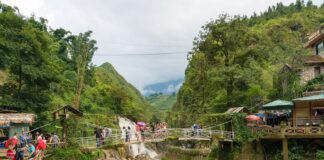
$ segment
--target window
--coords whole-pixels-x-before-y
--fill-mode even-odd
[[[318,55],[322,53],[323,53],[324,49],[324,42],[322,42],[316,45],[316,55]]]
[[[315,75],[314,73],[315,77],[319,76],[321,73],[321,68],[319,67],[315,67],[314,70]]]
[[[324,115],[324,107],[313,107],[312,110],[314,118],[315,117],[323,117]]]

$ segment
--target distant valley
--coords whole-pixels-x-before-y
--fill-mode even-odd
[[[176,101],[177,93],[182,84],[183,80],[182,77],[181,79],[173,80],[165,82],[157,83],[149,85],[145,87],[144,86],[144,91],[143,93],[148,103],[153,106],[160,112],[165,112],[171,109],[173,105]]]

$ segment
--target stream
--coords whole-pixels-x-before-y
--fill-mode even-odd
[[[140,143],[136,144],[129,144],[128,147],[130,153],[127,154],[131,155],[134,158],[141,155],[146,155],[152,160],[159,160],[158,155],[155,150],[149,149],[147,148],[144,143]],[[130,135],[130,140],[133,141],[137,140],[136,136],[135,131],[136,124],[132,121],[126,118],[120,117],[119,118],[119,126],[121,130],[125,127],[127,128],[129,127],[131,128]]]

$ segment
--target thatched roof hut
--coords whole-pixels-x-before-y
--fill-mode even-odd
[[[7,138],[11,137],[16,133],[18,133],[20,136],[23,132],[28,131],[29,131],[29,126],[34,122],[35,122],[36,115],[35,114],[25,113],[0,113],[0,131],[3,133],[4,130],[7,130],[7,134],[5,135],[0,135],[0,139],[3,140],[4,140]]]
[[[10,125],[10,123],[23,123],[32,124],[35,120],[35,116],[34,114],[26,113],[9,113],[3,114],[5,113],[0,113],[0,125]]]

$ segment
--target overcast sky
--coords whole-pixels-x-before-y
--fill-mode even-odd
[[[191,0],[46,0],[2,0],[4,3],[18,7],[25,16],[30,16],[31,14],[48,19],[48,24],[53,28],[63,28],[71,31],[75,34],[89,30],[94,32],[93,37],[97,42],[99,48],[93,59],[93,63],[99,65],[105,62],[110,62],[122,76],[140,90],[146,85],[185,77],[184,73],[187,63],[186,54],[192,47],[192,42],[195,36],[197,36],[203,24],[213,18],[217,18],[219,14],[226,13],[233,15],[239,14],[250,15],[254,12],[258,13],[267,9],[269,5],[273,5],[278,2],[282,2],[288,4],[296,0]],[[122,54],[146,54],[149,53],[178,53],[173,54],[154,56],[115,56]],[[323,0],[312,0],[316,4],[323,3]]]

